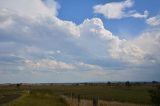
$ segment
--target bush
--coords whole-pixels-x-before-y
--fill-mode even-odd
[[[160,85],[158,86],[157,87],[155,90],[151,90],[149,91],[152,103],[156,106],[160,106]]]

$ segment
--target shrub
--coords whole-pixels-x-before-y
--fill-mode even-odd
[[[153,90],[151,90],[149,91],[152,103],[156,106],[160,106],[160,85],[158,86],[157,87],[157,88]]]

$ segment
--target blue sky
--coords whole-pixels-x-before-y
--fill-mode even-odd
[[[101,18],[104,23],[104,26],[108,28],[109,30],[113,32],[119,36],[125,37],[128,36],[133,36],[137,35],[144,30],[147,26],[144,19],[136,20],[133,18],[127,18],[119,20],[111,20],[107,19],[101,14],[95,14],[93,11],[93,6],[97,5],[98,4],[103,4],[113,2],[119,2],[122,0],[80,0],[76,1],[74,0],[66,1],[62,0],[58,0],[59,4],[64,8],[61,8],[60,7],[58,16],[60,19],[72,21],[78,24],[82,23],[86,18],[90,18],[88,19],[95,17]],[[154,2],[150,0],[135,0],[132,9],[136,9],[138,11],[143,12],[144,10],[153,11],[149,13],[149,16],[154,16],[160,13],[159,7],[160,1],[154,1]],[[124,32],[129,33],[126,35],[122,33],[126,33]],[[123,26],[124,28],[121,27]]]
[[[147,0],[34,0],[30,1],[26,0],[1,0],[0,3],[0,83],[35,82],[75,82],[98,81],[150,81],[155,80],[160,81],[160,53],[160,9],[159,5],[160,1]]]

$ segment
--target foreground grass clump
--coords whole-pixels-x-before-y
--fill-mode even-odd
[[[51,90],[39,89],[35,89],[30,91],[26,93],[25,93],[18,99],[6,104],[2,105],[3,106],[68,106],[67,102],[64,99],[57,95],[53,92]]]

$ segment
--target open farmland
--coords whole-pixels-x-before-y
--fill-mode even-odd
[[[11,86],[6,86],[0,87],[0,93],[1,97],[0,101],[6,94],[11,95],[16,94],[21,96],[5,103],[1,104],[0,105],[5,106],[27,106],[25,105],[34,106],[78,106],[78,99],[80,99],[80,101],[79,105],[82,106],[92,106],[92,99],[96,97],[97,97],[99,101],[99,105],[106,106],[112,106],[116,104],[116,106],[121,106],[126,105],[131,106],[144,105],[151,105],[151,99],[148,91],[156,88],[152,86],[132,86],[128,88],[128,87],[120,85],[113,86],[101,85],[22,85],[18,88],[14,85]]]

